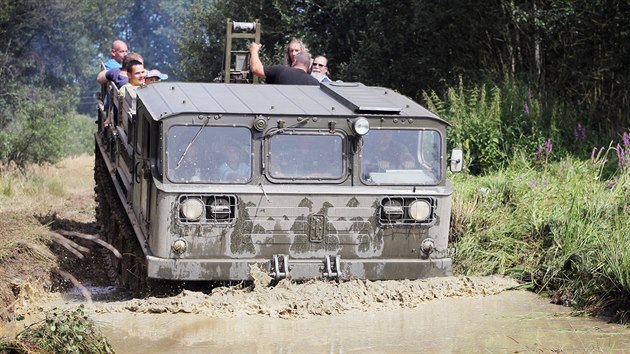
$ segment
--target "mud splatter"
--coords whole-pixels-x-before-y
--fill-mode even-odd
[[[450,297],[467,297],[497,294],[518,284],[514,280],[498,276],[484,277],[447,277],[408,281],[370,281],[358,280],[343,282],[310,281],[303,283],[295,283],[284,279],[274,286],[268,286],[271,279],[267,277],[255,276],[254,286],[246,288],[238,287],[225,287],[214,289],[210,295],[200,292],[184,291],[175,297],[138,299],[122,302],[104,304],[95,308],[95,312],[120,312],[129,311],[141,313],[195,313],[220,318],[257,315],[284,319],[305,318],[341,314],[352,311],[381,311],[393,308],[414,308],[426,301]],[[253,274],[267,274],[253,270]]]

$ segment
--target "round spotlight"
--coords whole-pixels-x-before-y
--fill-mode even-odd
[[[204,204],[202,200],[198,198],[189,198],[184,200],[180,204],[180,210],[182,215],[189,221],[198,221],[202,217],[204,210]]]
[[[431,206],[429,202],[425,200],[416,200],[409,205],[408,209],[409,217],[417,221],[423,221],[428,219],[431,215]]]
[[[231,214],[231,208],[229,199],[222,197],[217,197],[209,201],[209,218],[212,218],[216,220],[228,219]]]
[[[403,212],[403,205],[401,200],[397,199],[386,199],[382,201],[381,214],[381,218],[385,220],[397,220],[402,218],[404,213]]]
[[[355,119],[353,122],[353,129],[355,133],[361,136],[362,136],[368,133],[370,128],[369,123],[367,119],[363,117],[362,117]]]

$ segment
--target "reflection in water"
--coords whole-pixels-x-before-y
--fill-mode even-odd
[[[113,313],[98,315],[97,321],[104,333],[118,353],[185,353],[234,352],[244,353],[343,352],[383,352],[387,353],[416,352],[623,352],[630,347],[630,329],[593,319],[570,317],[570,309],[550,304],[533,293],[522,291],[512,291],[485,297],[450,298],[428,301],[413,309],[396,309],[378,312],[356,312],[340,315],[291,320],[262,317],[209,318],[203,315],[183,314],[159,314]]]

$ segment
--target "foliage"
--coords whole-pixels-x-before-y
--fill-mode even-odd
[[[27,162],[53,162],[64,156],[85,151],[91,143],[85,137],[89,129],[85,119],[79,119],[74,110],[93,115],[95,103],[94,94],[97,90],[95,82],[101,48],[108,57],[112,40],[119,37],[128,39],[130,48],[141,52],[152,66],[161,65],[161,69],[175,65],[175,40],[181,19],[186,17],[190,0],[130,2],[115,0],[92,0],[44,1],[1,1],[0,28],[0,114],[0,162],[7,163],[11,160],[21,165]],[[81,133],[80,137],[68,143],[68,133]]]
[[[629,278],[630,240],[627,236],[630,230],[627,216],[630,211],[630,174],[628,169],[619,169],[611,179],[606,179],[602,173],[607,158],[614,158],[614,148],[606,153],[585,162],[568,156],[557,162],[534,161],[530,154],[519,152],[506,169],[484,177],[457,175],[453,183],[455,187],[452,236],[457,249],[455,263],[459,271],[466,274],[504,274],[512,276],[530,285],[537,290],[550,292],[558,302],[570,304],[580,309],[595,311],[629,305],[621,302],[630,296]],[[618,315],[630,310],[626,307]]]
[[[0,133],[0,160],[5,161],[11,161],[19,166],[23,166],[30,162],[40,163],[45,162],[55,162],[65,156],[91,151],[90,147],[92,143],[91,132],[94,126],[92,122],[86,119],[79,119],[73,109],[76,98],[71,89],[56,93],[49,89],[30,87],[30,90],[24,89],[20,90],[13,103],[14,117],[3,129]]]
[[[128,44],[129,50],[140,53],[145,60],[147,69],[157,68],[171,76],[179,65],[177,61],[177,43],[183,24],[183,20],[189,16],[189,12],[193,1],[189,0],[168,1],[162,0],[150,0],[137,2],[121,1],[114,1],[113,5],[120,10],[114,19],[110,19],[109,23],[113,26],[108,37],[100,37],[100,50],[104,55],[102,60],[106,60],[109,56],[112,40],[118,38],[123,40]]]
[[[69,113],[66,119],[67,123],[66,138],[64,143],[63,156],[78,156],[82,154],[92,154],[94,151],[94,134],[96,129],[96,125],[93,117],[76,113]]]
[[[12,350],[19,353],[113,353],[113,350],[105,338],[95,329],[93,324],[86,314],[83,305],[73,310],[64,310],[54,309],[46,314],[46,318],[40,322],[31,325],[17,335],[14,341],[0,344],[0,350]]]
[[[434,91],[430,96],[425,93],[425,99],[428,103],[430,109],[434,110],[449,121],[453,126],[451,133],[448,137],[450,146],[463,148],[465,155],[466,167],[472,174],[478,174],[489,168],[499,166],[506,160],[507,153],[503,150],[504,140],[502,127],[501,96],[499,88],[493,87],[489,93],[485,86],[477,87],[466,91],[461,80],[456,88],[447,89],[446,100],[442,101]]]
[[[107,9],[100,9],[97,1],[38,1],[27,0],[16,2],[2,2],[2,14],[0,18],[0,110],[0,162],[7,163],[11,161],[21,166],[29,162],[53,162],[73,151],[67,150],[67,132],[82,128],[69,126],[73,120],[74,111],[79,103],[80,88],[88,75],[91,86],[94,81],[96,62],[95,48],[92,44],[95,33],[86,29],[88,23],[96,27],[99,16],[107,16]],[[83,150],[74,146],[74,151]],[[86,22],[88,18],[95,21]]]
[[[192,5],[190,18],[186,20],[182,28],[179,43],[179,55],[180,75],[187,80],[194,81],[211,81],[219,75],[223,67],[227,19],[243,22],[252,22],[258,19],[261,25],[262,33],[261,41],[265,46],[260,55],[266,64],[280,63],[285,47],[293,37],[303,38],[306,31],[305,19],[309,16],[307,9],[314,3],[310,0],[290,1],[260,0],[256,3],[243,0],[233,0],[210,2],[199,0]],[[235,43],[236,49],[243,50],[247,49],[247,41],[241,40]]]
[[[526,82],[532,98],[540,102],[553,101],[563,104],[538,107],[545,112],[540,118],[568,118],[567,110],[578,112],[580,123],[589,131],[602,131],[630,125],[628,114],[630,95],[623,84],[630,76],[626,60],[630,49],[628,17],[630,13],[630,5],[624,2],[580,1],[467,1],[420,2],[407,0],[395,2],[379,0],[358,1],[346,0],[332,2],[319,0],[277,1],[261,0],[253,3],[242,0],[211,2],[197,1],[192,11],[194,15],[185,22],[179,44],[183,78],[190,80],[212,80],[221,70],[226,18],[242,21],[260,19],[262,26],[262,42],[266,45],[267,64],[277,63],[288,40],[294,36],[303,38],[312,53],[327,55],[333,78],[391,87],[415,99],[422,92],[436,91],[441,97],[449,86],[456,85],[460,77],[480,87],[489,78],[493,84],[500,86],[502,81],[519,79]],[[530,128],[520,126],[527,136]],[[567,123],[562,120],[548,123]]]
[[[444,97],[440,97],[435,91],[422,93],[426,106],[453,125],[448,138],[448,144],[452,147],[463,147],[466,157],[467,171],[476,175],[494,171],[506,165],[514,151],[528,151],[536,158],[549,158],[546,148],[557,151],[556,157],[570,151],[575,157],[590,158],[593,146],[606,146],[612,141],[621,141],[623,131],[600,134],[595,130],[587,129],[586,117],[574,107],[561,102],[560,98],[549,96],[542,98],[531,86],[520,80],[515,80],[506,75],[503,81],[498,85],[490,83],[466,87],[461,79],[457,86],[447,89]]]

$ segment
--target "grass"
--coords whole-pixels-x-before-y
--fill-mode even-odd
[[[29,166],[23,170],[10,166],[0,166],[0,285],[0,322],[13,318],[16,306],[21,303],[20,299],[30,296],[31,289],[47,289],[50,285],[51,273],[56,267],[57,262],[54,255],[49,249],[50,239],[47,225],[42,224],[43,216],[53,214],[79,221],[89,222],[94,219],[93,180],[92,174],[93,156],[83,155],[78,157],[68,158],[55,165]]]
[[[89,155],[80,155],[82,156],[67,158],[54,165],[29,165],[24,170],[11,166],[0,166],[0,211],[23,211],[33,214],[44,214],[52,212],[61,212],[67,208],[69,202],[75,203],[78,198],[81,204],[87,206],[93,202],[93,178],[92,173],[93,157]]]
[[[626,299],[630,298],[630,223],[627,216],[630,212],[630,174],[628,169],[621,169],[610,178],[603,178],[600,161],[592,160],[584,161],[569,157],[555,163],[535,161],[525,154],[517,154],[506,169],[485,176],[455,175],[453,184],[455,188],[452,231],[456,249],[456,272],[466,274],[505,274],[518,279],[539,292],[547,292],[556,300],[593,313],[608,313],[627,320],[630,309]]]

